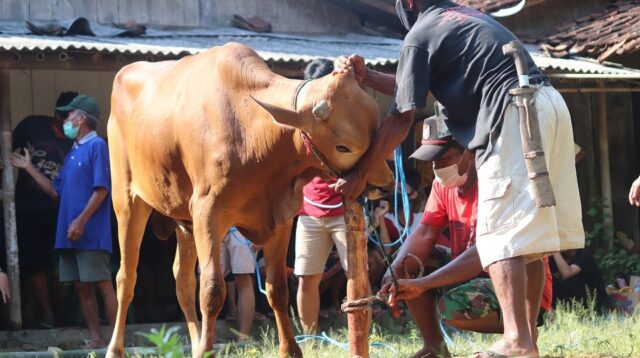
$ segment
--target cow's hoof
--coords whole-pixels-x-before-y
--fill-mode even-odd
[[[300,348],[297,344],[293,344],[280,351],[280,356],[283,358],[301,358],[303,357],[302,352]]]

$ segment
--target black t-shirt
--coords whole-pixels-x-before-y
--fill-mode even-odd
[[[595,259],[587,249],[578,249],[574,257],[566,261],[568,265],[576,265],[581,268],[580,273],[566,280],[559,280],[554,277],[553,284],[553,292],[554,300],[569,301],[573,299],[588,304],[595,291],[596,297],[596,308],[601,312],[605,312],[609,304],[609,299],[606,292],[603,278]],[[549,260],[550,269],[553,275],[559,271],[553,257]]]
[[[52,126],[53,118],[49,116],[39,115],[32,115],[22,120],[12,132],[13,149],[22,148],[28,149],[31,155],[33,164],[38,171],[52,181],[57,176],[66,155],[70,149],[72,144],[71,140],[57,136]],[[57,210],[57,203],[43,191],[26,171],[20,169],[15,190],[16,200],[16,211],[18,215],[39,213],[47,211]]]
[[[447,108],[449,120],[447,124],[456,140],[469,149],[476,150],[478,167],[491,151],[491,139],[495,140],[499,136],[504,111],[510,100],[507,90],[517,86],[518,79],[513,58],[502,53],[502,46],[518,38],[489,16],[476,10],[456,4],[447,0],[433,0],[424,2],[424,9],[404,40],[400,55],[396,76],[397,85],[392,112],[403,112],[424,107],[428,91]],[[541,74],[527,53],[530,75]]]

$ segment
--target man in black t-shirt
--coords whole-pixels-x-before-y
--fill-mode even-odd
[[[448,109],[447,125],[456,140],[468,150],[475,152],[479,191],[476,244],[483,268],[490,273],[502,310],[505,336],[478,357],[497,355],[538,356],[536,322],[544,280],[544,266],[542,258],[552,252],[584,247],[584,236],[574,163],[573,140],[570,116],[562,98],[540,73],[530,56],[526,54],[532,87],[537,88],[535,100],[543,147],[557,203],[555,208],[538,208],[534,202],[525,164],[520,136],[518,111],[507,92],[518,85],[518,76],[513,59],[502,54],[502,46],[517,39],[511,32],[487,15],[447,0],[396,0],[396,10],[401,21],[409,31],[404,40],[395,77],[366,68],[363,59],[357,55],[339,58],[334,65],[338,71],[353,72],[360,83],[394,97],[392,108],[365,154],[351,171],[338,180],[334,189],[352,200],[362,193],[372,168],[404,140],[413,123],[415,110],[425,108],[428,92]],[[403,293],[392,290],[390,300],[403,299]],[[439,346],[428,347],[437,351]]]
[[[54,245],[58,208],[58,203],[49,197],[24,170],[19,170],[15,191],[16,214],[20,272],[26,283],[25,302],[25,323],[26,327],[39,325],[45,327],[53,326],[54,319],[49,300],[48,280],[50,273],[54,271]],[[30,150],[33,166],[50,180],[56,177],[72,144],[71,140],[65,137],[62,126],[67,114],[56,110],[53,117],[44,115],[32,115],[25,118],[14,128],[12,135],[12,146],[14,150],[24,148]],[[56,108],[68,104],[77,96],[77,92],[62,92],[56,101]],[[43,314],[37,322],[34,314],[39,311]]]
[[[554,253],[549,262],[551,271],[553,276],[553,307],[559,301],[569,302],[574,300],[580,303],[585,307],[589,307],[590,300],[595,298],[595,308],[598,313],[605,314],[608,312],[611,305],[610,299],[606,291],[603,277],[601,272],[595,259],[587,249],[580,249]]]

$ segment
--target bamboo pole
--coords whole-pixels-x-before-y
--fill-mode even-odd
[[[10,285],[11,295],[11,299],[9,303],[9,312],[10,328],[17,330],[22,328],[21,307],[20,280],[18,256],[18,250],[15,208],[13,168],[9,162],[9,155],[11,152],[12,141],[10,115],[10,92],[9,74],[7,70],[3,68],[0,72],[0,116],[2,132],[2,159],[5,164],[3,172],[3,206],[5,238],[6,242],[7,270]]]
[[[603,222],[605,228],[612,228],[613,223],[612,208],[612,200],[609,155],[607,117],[605,87],[603,81],[598,81],[598,87],[603,90],[597,93],[598,105],[598,144],[600,160],[601,186],[601,191],[605,206],[603,209]],[[604,235],[607,235],[606,239],[610,250],[613,246],[613,242],[612,238],[613,230],[609,231],[604,230]]]
[[[347,300],[350,301],[367,297],[369,293],[369,283],[367,271],[367,240],[365,234],[365,225],[363,209],[358,203],[344,200],[346,210],[344,215],[347,231],[347,246],[348,262],[347,279]],[[368,348],[369,326],[370,314],[368,309],[348,313],[348,339],[350,356],[354,357],[369,358],[369,353]]]

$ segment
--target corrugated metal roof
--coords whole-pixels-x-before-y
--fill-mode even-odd
[[[351,34],[340,36],[307,36],[269,33],[260,34],[233,28],[222,28],[217,30],[198,29],[168,32],[169,31],[148,30],[147,35],[139,37],[39,36],[21,33],[0,34],[0,50],[36,51],[47,50],[84,50],[109,53],[136,54],[150,54],[158,56],[173,56],[197,53],[209,48],[231,42],[243,43],[257,51],[264,59],[279,62],[305,62],[318,57],[334,58],[340,55],[357,52],[367,59],[367,63],[374,65],[383,65],[394,64],[398,55],[401,42],[388,38]]]
[[[197,53],[209,48],[229,42],[237,42],[242,43],[256,50],[265,60],[277,62],[305,62],[318,57],[334,58],[340,55],[355,53],[362,55],[370,65],[396,65],[402,41],[394,39],[354,34],[339,36],[311,36],[267,33],[261,34],[233,28],[210,29],[196,29],[177,31],[148,30],[147,35],[140,37],[105,37],[75,36],[55,37],[24,34],[22,29],[17,29],[14,34],[6,33],[6,23],[0,29],[0,50],[13,51],[74,50],[82,50],[106,53],[139,54],[149,54],[157,56],[179,56]],[[609,76],[624,78],[640,79],[640,71],[609,63],[600,64],[596,61],[586,58],[575,57],[568,59],[549,58],[534,46],[526,45],[537,65],[544,71]]]

